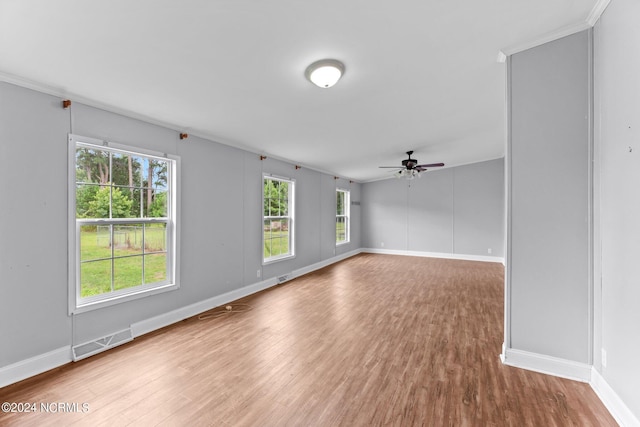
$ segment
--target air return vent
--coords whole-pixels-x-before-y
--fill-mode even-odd
[[[277,278],[279,284],[284,282],[290,279],[290,274],[286,274],[278,277]]]
[[[73,360],[77,361],[117,346],[133,340],[131,329],[130,328],[101,338],[96,340],[75,346],[72,348],[73,354]]]

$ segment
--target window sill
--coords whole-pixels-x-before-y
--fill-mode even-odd
[[[282,261],[292,259],[296,257],[295,255],[287,255],[285,256],[273,257],[266,260],[263,260],[262,264],[263,266],[268,265]]]
[[[180,284],[167,284],[162,286],[144,289],[133,292],[115,296],[107,299],[103,299],[79,304],[70,310],[70,314],[79,314],[127,302],[154,295],[178,289]]]

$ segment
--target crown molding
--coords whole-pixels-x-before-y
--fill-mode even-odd
[[[499,51],[498,58],[498,62],[505,62],[506,57],[544,44],[585,30],[591,27],[586,21],[563,27],[539,36],[533,39],[504,48]]]
[[[598,0],[584,21],[579,22],[575,24],[569,25],[544,34],[530,40],[501,49],[498,53],[497,62],[502,63],[506,62],[506,57],[541,45],[582,31],[593,27],[597,22],[610,2],[610,0]]]
[[[592,27],[595,25],[602,15],[609,4],[611,0],[598,0],[592,9],[586,20],[587,23]]]
[[[307,169],[317,172],[333,176],[338,175],[343,178],[352,180],[356,183],[362,183],[363,181],[318,168],[286,158],[253,148],[234,140],[224,138],[206,131],[189,127],[181,126],[175,123],[156,119],[155,118],[93,99],[68,91],[66,89],[53,86],[22,77],[17,75],[0,70],[0,81],[49,95],[72,100],[73,102],[130,118],[175,131],[179,133],[186,132],[189,136],[196,137],[212,142],[217,143],[255,154],[264,155],[272,159],[282,161],[286,163],[297,164]]]

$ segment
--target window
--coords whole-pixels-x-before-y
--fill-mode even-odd
[[[69,135],[70,169],[70,237],[69,241],[70,277],[70,312],[78,312],[136,298],[148,294],[176,288],[176,217],[177,159],[91,139]]]
[[[350,224],[349,220],[350,204],[350,193],[348,190],[336,189],[336,244],[348,243],[350,239]]]
[[[294,181],[283,178],[277,178],[270,176],[263,176],[263,262],[266,263],[294,256]]]

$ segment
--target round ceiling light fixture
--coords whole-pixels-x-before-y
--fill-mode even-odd
[[[345,67],[343,63],[334,59],[324,59],[315,62],[308,66],[305,72],[305,75],[308,80],[320,88],[330,88],[336,84],[344,73]]]

